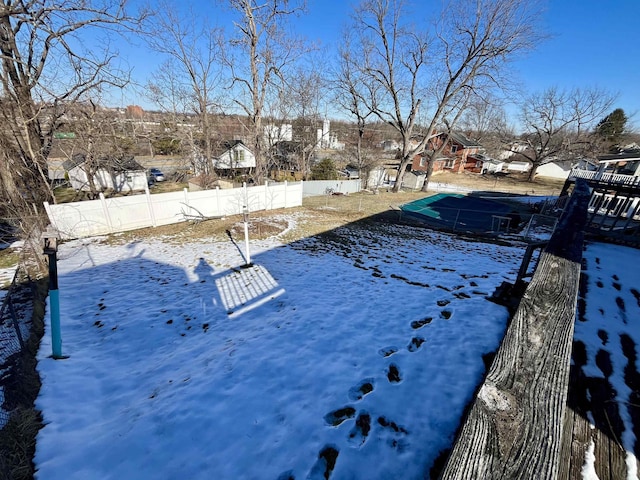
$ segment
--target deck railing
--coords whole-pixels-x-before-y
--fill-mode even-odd
[[[589,213],[594,213],[598,215],[606,215],[610,217],[631,218],[636,220],[640,220],[640,197],[636,196],[631,196],[619,195],[597,192],[593,192],[591,196],[588,208]]]
[[[640,184],[640,177],[629,175],[613,173],[599,173],[598,171],[594,171],[579,169],[572,169],[569,176],[570,179],[581,178],[588,180],[596,180],[603,183],[630,185],[635,185]]]
[[[488,373],[463,424],[441,476],[442,480],[491,479],[557,479],[561,460],[562,427],[566,403],[574,320],[578,290],[584,228],[586,221],[589,190],[585,182],[577,182],[574,192],[547,247],[541,256],[535,273],[523,297]]]

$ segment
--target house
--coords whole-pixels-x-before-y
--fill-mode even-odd
[[[506,160],[514,155],[518,154],[523,152],[529,148],[528,144],[515,141],[516,142],[511,142],[508,146],[508,150],[502,150],[498,155],[498,159],[506,161]]]
[[[390,139],[386,139],[388,140],[383,140],[379,145],[379,147],[383,149],[386,152],[395,152],[399,150],[400,150],[400,144],[398,141]]]
[[[597,230],[599,234],[605,231],[608,236],[618,236],[626,241],[633,240],[634,235],[637,242],[640,229],[640,151],[598,156],[597,170],[590,164],[581,165],[572,169],[561,191],[561,196],[567,194],[573,184],[579,179],[586,182],[590,188],[591,194],[588,206],[588,215],[587,223],[590,229]]]
[[[240,140],[235,140],[223,142],[217,152],[215,152],[212,161],[214,169],[218,172],[222,171],[226,173],[234,172],[241,172],[245,173],[256,166],[256,161],[254,153]]]
[[[604,175],[602,174],[622,175],[634,177],[637,181],[640,176],[640,151],[634,152],[598,156],[598,174]]]
[[[479,154],[483,147],[479,143],[472,140],[461,133],[455,132],[451,132],[448,134],[442,133],[432,138],[429,143],[427,150],[432,152],[442,147],[442,142],[447,141],[447,143],[442,150],[440,157],[434,160],[433,165],[433,174],[445,171],[451,171],[455,173],[461,173],[467,170],[471,170],[476,169],[481,170],[481,164],[473,155]],[[411,171],[427,171],[428,167],[427,157],[422,156],[416,156],[411,165]]]
[[[91,191],[90,175],[92,176],[93,186],[98,191],[113,190],[117,192],[127,192],[146,189],[148,180],[145,169],[135,161],[133,156],[120,157],[106,156],[88,161],[84,154],[76,154],[69,160],[63,162],[63,168],[67,173],[72,189],[83,191]]]
[[[481,153],[474,153],[468,155],[464,170],[468,172],[484,174],[501,172],[505,164],[504,161],[491,158]]]
[[[339,150],[344,150],[345,145],[343,142],[339,142],[336,134],[330,131],[330,121],[325,118],[323,122],[322,129],[317,129],[317,144],[320,149]]]
[[[598,162],[596,168],[590,162],[583,162],[572,169],[563,188],[563,194],[570,183],[575,181],[576,177],[586,179],[591,187],[599,187],[621,185],[640,191],[640,151],[637,152],[631,152],[607,155],[597,157]]]

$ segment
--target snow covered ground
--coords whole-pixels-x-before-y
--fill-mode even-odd
[[[627,480],[638,480],[638,468],[636,456],[640,450],[637,435],[640,431],[640,376],[638,372],[637,358],[640,342],[640,272],[637,267],[639,254],[637,249],[600,243],[588,243],[583,256],[583,272],[585,280],[581,297],[584,302],[580,308],[575,328],[573,362],[586,375],[585,383],[588,394],[588,402],[602,400],[609,404],[607,408],[608,414],[602,419],[603,406],[598,404],[587,412],[591,425],[607,432],[614,430],[612,434],[624,449],[626,458]],[[607,470],[608,465],[598,465],[593,451],[603,447],[592,442],[587,453],[583,472],[584,478],[594,480],[598,478],[596,470]]]
[[[450,446],[464,408],[484,372],[483,355],[496,349],[506,326],[507,310],[485,299],[503,280],[514,280],[524,249],[463,240],[423,229],[379,225],[374,228],[346,227],[284,246],[277,237],[251,243],[253,267],[243,269],[242,242],[179,242],[166,238],[114,245],[95,238],[63,244],[59,252],[60,298],[64,360],[52,361],[48,331],[39,352],[39,369],[43,383],[36,407],[43,411],[45,425],[38,435],[35,460],[38,479],[324,479],[418,479],[426,475],[440,452]]]

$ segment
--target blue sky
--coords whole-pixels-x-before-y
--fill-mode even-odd
[[[548,0],[541,23],[551,37],[540,44],[536,50],[513,63],[514,75],[530,92],[556,86],[561,88],[584,87],[600,87],[618,95],[614,108],[623,108],[634,124],[640,126],[640,53],[639,42],[633,24],[640,19],[640,0]],[[353,3],[347,0],[308,0],[308,14],[295,20],[295,29],[310,40],[318,40],[330,50],[339,42],[341,29],[347,20]],[[140,82],[145,83],[149,72],[153,71],[155,55],[141,55],[137,51],[137,66],[134,75]],[[212,0],[198,0],[199,9],[209,9],[211,18],[217,18],[218,23],[230,27],[225,14],[216,15],[217,3]],[[149,106],[143,99],[130,95],[125,95],[119,101],[123,103],[136,103]],[[423,1],[425,6],[429,4],[440,5],[438,0]],[[140,59],[147,57],[147,61],[141,64]]]

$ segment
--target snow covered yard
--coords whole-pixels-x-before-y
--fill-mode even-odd
[[[253,267],[242,270],[242,242],[177,241],[169,237],[111,245],[99,238],[62,244],[59,265],[63,348],[68,360],[52,361],[49,335],[45,334],[38,357],[43,384],[36,406],[43,411],[45,427],[38,434],[35,461],[39,479],[352,479],[424,478],[441,451],[450,446],[464,408],[485,371],[483,356],[497,348],[506,326],[507,310],[485,299],[504,280],[514,281],[524,249],[474,242],[407,226],[365,224],[346,227],[285,245],[276,237],[251,243]]]
[[[592,431],[585,463],[582,470],[583,478],[591,480],[610,478],[638,479],[637,457],[640,453],[640,379],[637,360],[640,342],[640,273],[637,267],[639,253],[637,249],[600,243],[588,243],[583,256],[583,280],[574,337],[573,366],[580,371],[581,377],[577,404],[572,408],[586,416]]]

